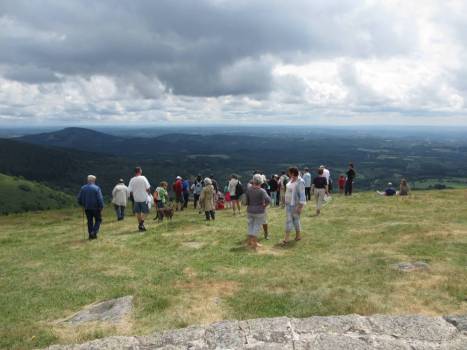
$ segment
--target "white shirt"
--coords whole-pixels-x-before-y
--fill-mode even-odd
[[[236,187],[239,181],[239,180],[232,178],[229,182],[228,186],[228,190],[231,196],[235,196],[236,194]]]
[[[113,204],[121,206],[126,206],[127,204],[127,199],[129,196],[129,192],[127,187],[123,184],[117,184],[114,188],[112,192],[112,198],[113,196],[112,202]]]
[[[129,183],[128,190],[133,194],[133,198],[135,202],[146,202],[148,193],[147,194],[147,190],[151,187],[146,177],[141,175],[140,176],[136,176],[131,179]]]
[[[312,181],[310,172],[305,172],[305,173],[302,178],[303,178],[303,179],[305,183],[305,187],[311,187],[311,183]]]
[[[323,176],[326,177],[327,182],[329,185],[330,175],[330,171],[328,169],[324,168],[323,171]]]
[[[286,186],[285,199],[285,203],[288,205],[294,205],[294,194],[297,181],[293,182],[289,181]]]

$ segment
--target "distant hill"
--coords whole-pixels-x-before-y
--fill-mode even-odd
[[[281,126],[274,132],[264,129],[264,134],[229,134],[227,128],[224,133],[214,134],[191,134],[173,133],[151,137],[137,137],[129,132],[128,137],[116,136],[83,128],[68,128],[57,131],[24,136],[16,139],[18,146],[11,147],[9,153],[0,157],[8,161],[4,164],[0,163],[0,171],[50,183],[66,189],[81,181],[86,172],[96,173],[107,194],[118,178],[129,179],[134,165],[141,165],[153,184],[163,180],[173,181],[176,175],[192,178],[199,173],[205,176],[214,174],[223,187],[231,173],[240,174],[244,183],[257,168],[269,176],[287,169],[291,165],[315,169],[321,164],[325,164],[330,168],[334,181],[347,170],[349,160],[356,164],[357,176],[356,185],[357,189],[382,189],[389,181],[397,184],[404,177],[412,184],[442,184],[449,180],[449,187],[465,186],[467,182],[467,143],[453,140],[437,140],[411,137],[363,136],[349,132],[345,134],[301,134],[281,133]],[[38,164],[36,169],[30,164]],[[59,170],[51,172],[50,168]]]
[[[22,176],[28,179],[44,183],[52,187],[72,194],[76,193],[85,182],[87,174],[95,174],[98,178],[98,182],[103,185],[103,190],[107,195],[119,177],[128,178],[131,174],[134,163],[117,157],[98,154],[69,149],[61,149],[52,147],[40,146],[20,142],[10,139],[0,139],[0,172],[9,175]]]
[[[113,153],[113,150],[120,150],[124,147],[126,139],[121,137],[114,136],[99,132],[90,129],[74,127],[70,127],[58,131],[29,135],[16,138],[20,141],[39,145],[43,145],[87,151],[101,152],[108,153]]]
[[[61,192],[52,189],[44,185],[34,182],[28,181],[24,179],[0,174],[0,215],[30,211],[53,209],[69,207],[75,204],[75,199],[71,196]]]

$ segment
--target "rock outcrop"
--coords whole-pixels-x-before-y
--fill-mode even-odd
[[[161,349],[168,350],[189,349],[193,350],[210,349],[258,349],[303,350],[308,349],[325,350],[396,349],[421,349],[467,350],[467,316],[434,317],[420,316],[400,316],[378,315],[365,317],[356,315],[330,317],[312,317],[303,319],[287,318],[258,319],[245,321],[224,321],[204,327],[194,327],[158,333],[147,336],[114,336],[78,345],[57,345],[47,348],[51,350],[139,349]]]
[[[134,298],[131,296],[126,296],[115,299],[108,300],[95,304],[91,305],[82,310],[65,320],[64,322],[73,325],[79,325],[87,322],[102,321],[115,323],[118,322],[131,312],[133,306],[132,302]]]

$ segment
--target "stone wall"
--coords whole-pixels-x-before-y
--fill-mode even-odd
[[[467,316],[448,317],[398,316],[378,315],[366,317],[354,315],[331,317],[312,317],[304,319],[285,318],[259,319],[244,321],[225,321],[202,327],[192,327],[144,336],[127,337],[119,336],[110,337],[78,345],[52,346],[47,349],[54,350],[141,349],[162,349],[166,350],[187,349],[279,349],[283,350],[320,349],[334,350],[345,349],[412,349],[426,349],[467,350]]]

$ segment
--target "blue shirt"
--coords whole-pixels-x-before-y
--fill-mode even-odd
[[[188,192],[190,187],[190,185],[189,180],[184,180],[182,186],[184,192]]]
[[[305,187],[311,187],[312,181],[311,175],[310,172],[306,172],[303,176],[303,180],[305,184]]]
[[[77,197],[78,203],[86,209],[102,209],[104,206],[102,193],[100,187],[94,184],[87,184],[82,186],[80,191]]]
[[[386,196],[391,196],[396,195],[396,192],[394,188],[390,187],[386,189],[385,192]]]

